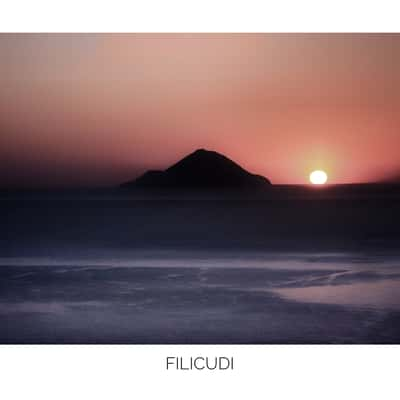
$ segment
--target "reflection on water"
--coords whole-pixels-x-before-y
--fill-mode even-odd
[[[281,288],[273,290],[278,294],[288,299],[303,302],[337,304],[352,307],[364,307],[380,309],[393,309],[400,310],[400,279],[392,280],[386,279],[373,282],[358,282],[341,285],[328,285],[318,286]]]
[[[398,289],[400,277],[400,216],[399,187],[373,186],[363,187],[338,187],[316,192],[294,187],[276,188],[264,196],[253,194],[248,196],[155,194],[143,196],[112,191],[83,193],[5,193],[0,198],[0,343],[400,343],[400,316]]]
[[[396,256],[336,253],[189,252],[138,252],[82,258],[0,258],[0,342],[5,343],[400,343],[400,262]]]
[[[69,307],[103,307],[105,304],[99,301],[75,302],[55,302],[51,301],[47,302],[21,301],[22,302],[10,303],[0,303],[0,314],[27,313],[53,313],[58,314],[65,313]]]
[[[162,268],[188,267],[201,268],[205,267],[220,268],[256,268],[305,270],[310,269],[330,269],[334,268],[347,271],[363,271],[368,270],[383,272],[400,266],[398,253],[356,252],[299,252],[259,251],[245,252],[233,249],[228,251],[158,250],[159,249],[127,251],[108,251],[104,249],[96,249],[85,248],[84,254],[80,257],[67,255],[58,253],[51,257],[39,256],[20,256],[0,257],[0,266],[16,266],[81,267],[99,268],[104,267],[153,267]]]

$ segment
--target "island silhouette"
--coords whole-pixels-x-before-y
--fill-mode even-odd
[[[185,157],[165,170],[149,170],[136,179],[121,184],[120,187],[127,189],[140,188],[173,188],[226,189],[266,188],[271,185],[270,180],[263,176],[251,173],[229,158],[215,151],[211,151],[203,149],[199,149]]]

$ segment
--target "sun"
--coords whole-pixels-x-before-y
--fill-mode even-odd
[[[322,185],[326,183],[328,178],[327,174],[324,171],[320,170],[316,170],[311,173],[309,178],[311,183],[315,185]]]

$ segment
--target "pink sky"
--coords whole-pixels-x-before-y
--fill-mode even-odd
[[[400,172],[400,35],[312,34],[308,35],[256,34],[175,35],[155,34],[105,35],[83,34],[0,34],[0,166],[0,185],[104,185],[117,184],[133,177],[148,168],[164,168],[198,147],[219,151],[253,172],[267,176],[274,183],[306,183],[312,169],[326,169],[331,183],[341,183],[374,181]]]

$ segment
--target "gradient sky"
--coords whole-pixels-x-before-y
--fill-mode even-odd
[[[164,168],[199,147],[220,151],[251,171],[267,176],[274,183],[306,183],[312,169],[326,169],[332,183],[366,182],[384,179],[400,172],[400,35],[340,34],[153,34],[0,34],[0,186],[101,186],[120,183],[150,168]]]

